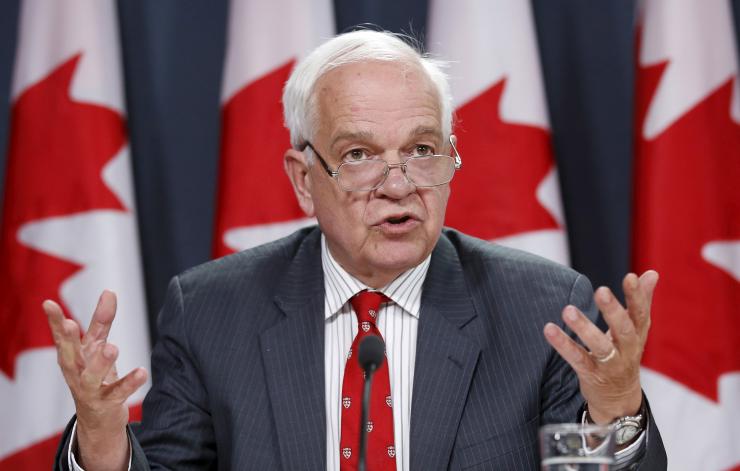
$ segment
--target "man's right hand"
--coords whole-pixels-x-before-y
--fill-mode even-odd
[[[88,471],[128,469],[129,447],[126,427],[129,417],[129,411],[125,403],[128,397],[146,382],[147,372],[142,368],[136,368],[122,378],[118,379],[115,364],[119,349],[106,341],[116,312],[116,295],[109,291],[104,291],[101,295],[89,327],[80,341],[80,328],[76,321],[64,317],[61,307],[53,301],[47,300],[43,304],[57,349],[58,363],[75,401],[77,417],[77,441],[78,449],[76,456],[78,463]]]

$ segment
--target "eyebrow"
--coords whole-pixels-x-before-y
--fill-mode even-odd
[[[337,143],[343,140],[349,140],[372,141],[374,137],[374,133],[367,131],[355,131],[351,132],[343,132],[334,137],[330,147],[332,150]],[[413,130],[409,135],[411,137],[430,135],[435,137],[440,141],[442,141],[442,132],[437,128],[420,125]]]
[[[355,131],[353,132],[343,132],[334,137],[329,148],[332,149],[336,146],[337,142],[344,140],[350,140],[371,141],[375,135],[373,133],[366,131]]]
[[[442,131],[437,128],[429,127],[423,126],[419,126],[412,131],[411,136],[431,135],[442,141],[443,136],[442,135]]]

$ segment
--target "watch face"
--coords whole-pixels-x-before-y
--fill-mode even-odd
[[[625,425],[615,430],[616,444],[621,445],[627,443],[634,438],[638,431],[637,427],[631,424],[625,424]]]

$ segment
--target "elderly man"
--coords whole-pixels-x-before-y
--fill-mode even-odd
[[[437,65],[391,34],[363,31],[340,35],[322,45],[297,66],[286,85],[283,100],[293,148],[285,152],[284,165],[302,209],[320,224],[278,241],[197,267],[173,279],[159,319],[159,339],[152,356],[153,385],[143,405],[143,421],[135,430],[127,429],[126,398],[146,381],[146,372],[140,368],[117,380],[114,364],[118,348],[105,341],[115,314],[115,295],[103,292],[89,329],[80,341],[77,323],[63,318],[60,308],[50,300],[44,304],[59,352],[59,363],[76,402],[77,418],[70,423],[58,456],[58,467],[90,470],[127,469],[354,469],[357,465],[360,392],[364,378],[355,360],[358,341],[371,333],[385,338],[387,360],[374,375],[368,431],[368,469],[538,469],[537,430],[544,423],[587,421],[616,424],[620,466],[665,467],[665,452],[639,385],[639,364],[650,321],[649,310],[657,273],[625,276],[626,310],[606,287],[594,292],[583,275],[529,254],[498,247],[443,227],[449,184],[461,162],[451,131],[451,101],[445,76]],[[593,324],[598,306],[610,328],[605,335]]]

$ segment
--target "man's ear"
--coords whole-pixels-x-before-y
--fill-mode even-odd
[[[297,198],[299,205],[307,217],[315,217],[314,206],[311,191],[311,177],[309,173],[310,169],[307,157],[304,153],[294,149],[288,149],[284,156],[284,168],[287,175],[290,180]]]

